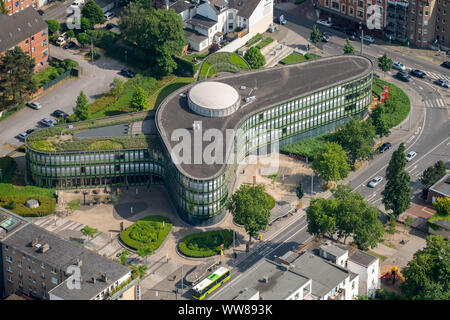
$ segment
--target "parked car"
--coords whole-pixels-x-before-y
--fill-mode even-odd
[[[57,45],[61,47],[65,45],[67,40],[66,39],[66,33],[62,33],[64,34],[61,34],[58,38],[56,42],[56,46]]]
[[[392,146],[390,142],[388,142],[384,143],[382,146],[381,145],[378,149],[380,153],[382,153],[386,151]]]
[[[353,29],[345,29],[345,33],[348,35],[351,40],[356,40],[357,36],[356,30],[355,32]]]
[[[36,110],[37,110],[41,109],[42,105],[38,102],[29,102],[27,105],[32,108]]]
[[[316,21],[316,24],[319,24],[327,27],[331,27],[332,25],[332,23],[327,20],[321,19],[320,19]]]
[[[445,67],[446,68],[450,69],[450,61],[446,61],[442,63],[441,66]]]
[[[110,30],[118,26],[112,23],[107,23],[105,27],[106,30]]]
[[[112,12],[107,12],[104,14],[104,18],[107,20],[113,19],[112,18],[116,15]]]
[[[56,123],[56,122],[52,120],[47,118],[43,118],[40,122],[40,124],[41,124],[48,127],[54,126]]]
[[[396,75],[396,77],[400,80],[404,81],[405,82],[409,82],[411,78],[409,74],[403,71],[399,71]]]
[[[398,61],[394,61],[392,67],[392,68],[397,70],[404,71],[406,70],[406,68],[403,64]]]
[[[322,36],[322,41],[325,42],[329,42],[330,40],[330,36],[327,34],[323,33]]]
[[[446,80],[442,79],[437,79],[434,83],[445,88],[449,88],[450,86],[450,82]]]
[[[135,73],[129,69],[127,68],[123,68],[122,70],[121,68],[120,74],[124,75],[125,77],[132,78],[135,76]]]
[[[406,156],[406,160],[407,162],[411,161],[415,156],[416,158],[417,153],[414,151],[409,152]]]
[[[26,137],[27,139],[28,134],[26,132],[22,132],[18,134],[19,139],[25,141]]]
[[[373,178],[368,184],[369,187],[374,188],[384,179],[380,176],[377,176]]]
[[[59,118],[62,117],[67,118],[69,115],[65,112],[61,110],[57,109],[59,110],[55,110],[52,114],[55,118]]]
[[[35,129],[29,129],[25,132],[29,135],[35,131]]]
[[[65,44],[63,48],[66,49],[72,49],[77,47],[76,43],[72,41],[68,42],[66,45]]]
[[[414,70],[411,70],[410,74],[419,78],[423,78],[427,75],[422,71],[417,69],[412,69]]]
[[[344,27],[339,25],[334,24],[330,27],[335,30],[337,31],[344,32],[345,32],[345,28]]]
[[[364,41],[371,43],[374,43],[375,41],[375,39],[370,35],[364,35]]]
[[[69,6],[73,8],[77,8],[79,7],[83,4],[84,4],[85,1],[83,0],[76,0]]]

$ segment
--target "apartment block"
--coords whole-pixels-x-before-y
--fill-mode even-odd
[[[12,15],[17,13],[20,12],[26,8],[31,7],[35,8],[35,9],[39,8],[41,0],[0,0],[5,2],[5,6],[8,11],[8,15]]]
[[[398,41],[402,43],[408,41],[408,20],[409,0],[387,0],[388,6],[387,4],[386,29],[386,34],[388,39]]]
[[[28,53],[31,57],[35,59],[36,66],[35,70],[39,70],[48,66],[49,47],[48,36],[48,28],[46,23],[33,7],[29,7],[13,15],[0,15],[0,55],[4,54],[7,50],[13,49],[15,46],[19,46],[23,51]]]
[[[139,278],[131,269],[51,233],[0,207],[0,220],[1,286],[0,298],[15,294],[41,300],[136,300],[136,288]]]

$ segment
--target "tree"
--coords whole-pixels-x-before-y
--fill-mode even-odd
[[[86,44],[90,43],[90,38],[88,34],[86,33],[79,33],[77,36],[77,40],[79,43],[80,44],[84,47]]]
[[[56,20],[47,20],[46,22],[48,26],[48,30],[51,35],[60,29],[60,23]]]
[[[88,18],[84,17],[81,17],[80,22],[80,26],[82,30],[86,32],[87,31],[92,29],[93,27],[93,26],[91,22]]]
[[[372,112],[370,116],[370,118],[375,129],[376,134],[378,135],[381,140],[382,138],[383,137],[387,137],[390,133],[390,129],[386,120],[386,115],[385,108],[383,104],[379,103],[376,107]]]
[[[244,58],[249,64],[252,69],[259,69],[265,65],[266,61],[263,55],[261,54],[260,50],[255,47],[250,47],[246,52],[244,56]]]
[[[71,41],[72,38],[75,38],[75,34],[74,30],[70,29],[66,31],[66,35],[69,41]]]
[[[298,199],[302,199],[304,195],[304,192],[303,187],[301,182],[300,181],[296,189],[296,194],[298,198]]]
[[[27,100],[32,93],[36,92],[38,88],[33,76],[36,63],[34,58],[32,58],[19,47],[17,45],[14,49],[6,51],[6,52],[2,57],[0,54],[0,110],[4,109]]]
[[[316,235],[321,237],[325,234],[327,234],[331,237],[335,231],[336,225],[336,218],[333,216],[336,211],[337,203],[335,199],[313,198],[310,203],[310,206],[307,208],[306,213],[308,225],[307,229],[308,233]]]
[[[427,168],[423,173],[422,178],[421,176],[420,181],[423,185],[422,192],[423,197],[426,198],[428,193],[428,190],[432,185],[445,176],[446,172],[445,163],[441,160],[437,161],[434,165]]]
[[[350,121],[346,125],[339,129],[333,137],[334,140],[339,143],[346,152],[352,165],[354,165],[357,160],[365,160],[371,157],[373,153],[374,138],[376,134],[375,129],[370,121],[361,121],[356,118],[350,118]]]
[[[98,233],[98,230],[94,228],[92,228],[86,225],[80,230],[83,235],[88,237],[88,240],[96,234]]]
[[[174,10],[158,10],[145,8],[143,4],[139,2],[130,2],[127,7],[122,10],[121,17],[121,32],[125,39],[135,44],[135,54],[142,59],[142,62],[152,67],[153,73],[162,76],[172,72],[177,66],[173,57],[180,54],[187,42],[185,38],[181,16],[177,14]]]
[[[444,290],[444,286],[442,284],[435,282],[426,282],[422,290],[420,290],[414,298],[414,300],[442,300],[446,301],[450,300],[450,292]]]
[[[98,4],[94,1],[92,0],[88,0],[82,9],[82,16],[89,19],[91,23],[92,26],[96,24],[101,24],[105,22],[104,14],[102,10]]]
[[[347,37],[346,42],[343,49],[344,50],[344,54],[353,54],[355,53],[355,49],[354,48],[351,44],[348,38]]]
[[[111,83],[110,84],[110,94],[115,97],[116,101],[122,92],[124,87],[124,81],[119,78],[115,77]]]
[[[138,87],[136,91],[135,91],[133,95],[130,103],[131,107],[134,111],[140,111],[144,110],[148,107],[149,101],[148,95],[146,92],[142,87]]]
[[[0,14],[8,14],[9,12],[9,11],[6,7],[5,0],[0,0]]]
[[[383,237],[384,235],[384,228],[382,224],[379,219],[380,215],[378,208],[367,204],[365,209],[361,212],[361,216],[354,227],[353,236],[354,241],[361,250],[365,250],[371,247],[376,247]]]
[[[405,147],[402,142],[399,147],[393,154],[386,171],[386,180],[387,180],[385,188],[382,192],[383,202],[387,210],[392,210],[396,217],[410,207],[410,197],[411,189],[409,184],[410,182],[410,177],[407,171],[405,171],[406,162],[405,153]]]
[[[391,214],[390,216],[389,214],[389,232],[392,234],[390,235],[394,235],[396,231],[396,219],[395,215]]]
[[[391,70],[393,63],[392,59],[388,57],[386,53],[383,56],[378,59],[378,65],[380,69],[384,72],[384,77],[385,75],[385,73]]]
[[[310,35],[310,40],[315,46],[318,43],[322,41],[322,35],[320,31],[316,26],[317,25],[313,25],[313,27],[312,31]]]
[[[330,181],[337,181],[343,179],[347,177],[350,169],[347,156],[342,148],[338,143],[332,142],[328,142],[325,146],[323,150],[314,155],[314,159],[312,163],[312,168],[316,174],[320,175],[327,183]]]
[[[442,296],[448,300],[448,294],[450,287],[450,242],[446,240],[440,235],[432,235],[427,237],[426,242],[426,247],[418,251],[414,254],[413,259],[409,261],[407,266],[401,271],[406,281],[402,284],[401,288],[408,299],[425,299],[432,296],[439,300]],[[437,294],[437,289],[442,289],[440,290],[444,295]]]
[[[131,267],[134,272],[138,273],[140,279],[144,278],[144,277],[146,273],[148,268],[147,265],[133,265]]]
[[[450,214],[450,197],[444,197],[446,198],[439,197],[435,200],[434,205],[434,209],[436,210],[436,214],[440,216],[449,216]]]
[[[256,236],[261,231],[265,230],[269,222],[271,206],[272,206],[271,202],[265,193],[264,186],[260,185],[255,186],[247,185],[241,185],[239,189],[233,194],[227,203],[227,208],[233,216],[236,222],[244,226],[245,229],[249,236],[248,246],[251,242],[251,238]]]
[[[83,91],[81,91],[79,96],[77,98],[76,102],[76,106],[74,109],[75,119],[76,121],[80,121],[88,119],[89,115],[88,102],[87,97]]]
[[[125,249],[123,250],[118,255],[117,253],[117,257],[119,257],[121,265],[122,264],[123,265],[127,265],[128,263],[128,256],[130,255],[130,251],[129,251]]]
[[[154,250],[153,249],[150,245],[142,245],[137,249],[137,253],[140,257],[145,258],[147,263],[147,257],[152,254],[153,254]]]

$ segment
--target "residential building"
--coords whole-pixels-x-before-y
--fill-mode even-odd
[[[334,130],[352,117],[364,115],[371,101],[373,68],[371,61],[365,57],[344,55],[324,58],[297,64],[236,74],[190,84],[175,91],[162,102],[156,112],[146,112],[115,117],[114,121],[123,121],[132,134],[112,131],[113,139],[119,139],[121,148],[113,150],[87,150],[84,144],[64,142],[73,149],[67,150],[62,146],[56,151],[41,150],[36,143],[42,136],[31,134],[26,141],[26,155],[28,179],[40,187],[72,188],[97,187],[128,185],[146,185],[156,183],[164,183],[180,217],[189,223],[196,225],[208,225],[218,223],[225,215],[225,207],[238,173],[238,166],[247,155],[271,153],[276,143],[281,147],[302,139]],[[226,139],[221,150],[222,159],[218,158],[209,164],[202,156],[207,143],[191,144],[202,149],[186,152],[196,159],[179,159],[176,150],[177,141],[169,138],[181,128],[186,128],[186,139],[197,139],[192,129],[196,124],[201,125],[201,130],[215,129],[225,135],[232,130],[235,139]],[[90,130],[82,129],[86,123],[81,122],[70,127],[60,126],[66,134],[87,135],[91,140],[100,139],[100,132],[91,125]]]
[[[37,9],[45,4],[42,0],[4,0],[0,0],[0,2],[3,1],[5,4],[5,6],[8,11],[8,15],[12,15],[17,13],[20,12],[26,8],[31,7]]]
[[[377,289],[380,289],[380,282],[379,259],[356,248],[335,243],[327,242],[319,248],[320,256],[340,266],[345,268],[354,273],[359,275],[358,288],[358,294],[363,296],[374,297]]]
[[[214,43],[221,43],[227,35],[233,38],[240,37],[248,34],[249,37],[265,32],[273,21],[273,0],[193,0],[189,2],[185,0],[179,0],[169,5],[169,8],[175,10],[182,18],[184,24],[185,34],[191,49],[197,51],[201,51],[207,48]],[[236,35],[235,31],[240,31]]]
[[[408,20],[409,0],[387,0],[386,19],[386,34],[389,40],[395,40],[403,43],[408,40]]]
[[[386,26],[386,14],[387,0],[318,0],[317,7],[320,10],[322,18],[329,18],[332,22],[337,24],[357,27],[361,22],[362,26],[367,26],[367,22],[374,20],[369,18],[374,14],[374,10],[370,10],[370,6],[378,6],[380,9],[380,27],[383,28]]]
[[[33,298],[47,300],[97,300],[114,299],[134,300],[138,278],[131,269],[51,233],[0,207],[0,221],[1,269],[3,286],[1,296],[5,296],[13,294],[26,295]]]
[[[39,70],[48,66],[49,46],[47,24],[33,7],[28,7],[13,15],[0,15],[0,55],[4,54],[7,50],[13,49],[17,45],[25,52],[35,59],[36,66],[35,70]]]
[[[450,197],[450,173],[449,173],[432,185],[429,189],[427,196],[427,201],[431,203],[434,203],[437,197],[443,197],[441,198]]]

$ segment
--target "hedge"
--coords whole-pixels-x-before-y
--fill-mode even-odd
[[[0,182],[4,182],[6,183],[11,182],[11,178],[15,169],[17,165],[15,161],[12,157],[6,156],[1,158],[0,159],[0,168],[2,172],[1,179],[0,177]]]
[[[148,245],[155,251],[159,248],[169,233],[172,227],[172,223],[170,219],[162,216],[155,215],[146,217],[136,222],[120,233],[120,238],[123,243],[132,249],[136,250],[143,245]],[[165,222],[164,228],[162,222]]]
[[[280,149],[280,153],[285,154],[290,154],[290,153],[308,158],[309,162],[314,161],[314,155],[318,152],[323,149],[326,143],[329,142],[332,134],[328,133],[319,136],[302,140],[299,141],[284,147]]]
[[[221,244],[223,244],[225,249],[231,245],[233,241],[233,231],[228,229],[224,230],[220,230],[205,232],[191,234],[183,238],[179,243],[178,247],[181,253],[189,257],[195,257],[197,258],[208,257],[220,254],[221,248]]]
[[[177,69],[173,73],[179,76],[193,76],[197,70],[198,66],[192,62],[179,57],[174,56],[174,59],[177,64]]]

